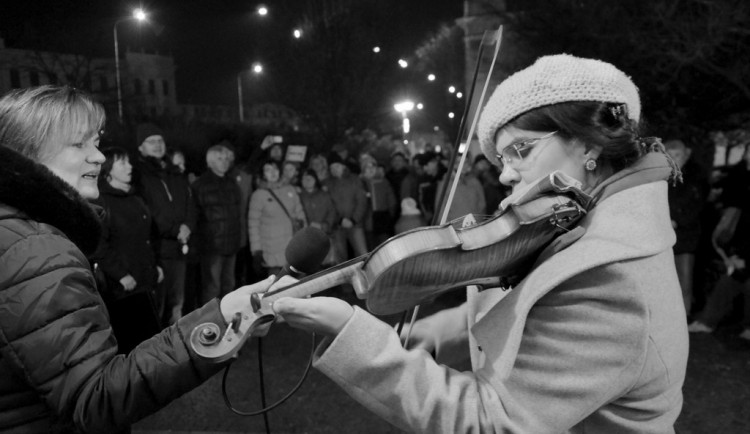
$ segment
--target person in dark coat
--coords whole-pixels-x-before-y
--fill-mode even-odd
[[[309,225],[321,230],[331,238],[335,224],[339,221],[335,206],[328,192],[322,190],[316,172],[311,169],[307,169],[302,172],[301,181],[301,190],[299,196]],[[336,261],[335,253],[332,242],[329,253],[323,261],[323,266],[334,266]]]
[[[367,214],[368,206],[366,193],[359,179],[350,173],[348,168],[335,152],[329,158],[331,176],[325,184],[336,208],[337,214],[340,219],[333,234],[334,247],[338,261],[342,262],[348,259],[348,248],[350,244],[355,257],[362,256],[368,252],[364,229],[365,218]]]
[[[690,158],[692,151],[682,140],[674,139],[665,142],[665,148],[682,172],[683,182],[670,186],[669,197],[670,214],[677,239],[673,248],[676,267],[685,305],[686,313],[690,315],[693,298],[693,278],[696,253],[701,235],[701,217],[710,189],[708,179],[699,166]]]
[[[744,297],[743,304],[742,330],[739,337],[750,342],[750,268],[748,264],[750,260],[750,152],[746,151],[743,160],[731,168],[724,182],[724,187],[720,200],[723,206],[722,215],[712,233],[712,241],[724,264],[725,272],[718,280],[708,296],[703,310],[699,312],[689,326],[688,330],[693,333],[710,333],[731,313],[737,298]]]
[[[198,221],[198,234],[200,246],[201,272],[203,287],[201,299],[203,303],[219,295],[225,295],[233,289],[235,284],[235,263],[241,240],[241,193],[236,181],[227,175],[231,164],[230,150],[220,144],[207,149],[206,158],[208,169],[192,186],[197,209]]]
[[[435,212],[435,204],[438,197],[438,191],[439,171],[440,166],[438,154],[433,152],[426,152],[415,157],[423,172],[417,177],[417,201],[421,211],[427,221],[432,222]]]
[[[127,152],[123,148],[111,147],[101,151],[106,157],[99,176],[99,202],[105,210],[102,241],[96,253],[98,270],[103,276],[99,289],[107,306],[120,353],[127,354],[138,344],[158,332],[160,328],[153,301],[158,283],[163,279],[163,271],[157,265],[154,248],[158,238],[153,230],[151,214],[142,199],[134,194],[130,185],[132,170]]]
[[[84,92],[68,87],[46,85],[12,91],[0,99],[0,290],[0,432],[66,433],[81,432],[108,433],[121,431],[192,389],[224,368],[229,362],[206,361],[196,354],[189,341],[190,334],[201,324],[213,323],[222,334],[237,311],[249,308],[249,294],[267,290],[272,280],[237,290],[220,300],[215,299],[139,345],[128,356],[117,355],[118,347],[87,256],[94,252],[100,239],[101,223],[95,209],[86,201],[98,198],[97,178],[105,158],[98,149],[99,132],[105,121],[104,108]]]
[[[137,129],[137,141],[140,154],[134,165],[135,173],[133,179],[137,194],[143,198],[150,210],[158,229],[160,249],[158,253],[165,276],[158,295],[158,303],[159,313],[163,324],[172,324],[182,315],[186,270],[186,256],[189,250],[188,244],[196,225],[195,207],[188,181],[174,165],[165,158],[166,148],[162,130],[152,124],[140,124]]]

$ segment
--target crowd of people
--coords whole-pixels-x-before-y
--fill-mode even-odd
[[[365,153],[353,156],[343,143],[300,162],[289,158],[277,136],[266,136],[247,161],[236,161],[235,146],[224,140],[206,149],[204,173],[186,174],[185,154],[169,147],[168,138],[156,124],[138,125],[134,155],[117,146],[98,149],[105,111],[90,95],[66,86],[43,86],[13,91],[0,100],[0,254],[3,258],[0,327],[0,396],[0,428],[30,432],[117,432],[206,380],[232,361],[212,362],[198,357],[188,338],[199,325],[214,324],[222,334],[254,293],[267,292],[286,261],[284,251],[297,230],[309,225],[324,231],[332,241],[324,267],[367,253],[393,235],[438,222],[494,215],[504,197],[513,202],[538,194],[536,181],[556,175],[571,182],[561,187],[581,195],[581,222],[541,251],[531,271],[511,288],[468,289],[464,303],[415,322],[408,349],[392,326],[338,297],[280,298],[272,307],[291,326],[325,335],[313,363],[363,405],[401,429],[425,432],[486,431],[544,432],[583,431],[671,432],[681,408],[688,349],[687,332],[711,332],[730,312],[738,295],[745,293],[744,339],[750,339],[750,304],[747,242],[750,153],[721,181],[722,195],[710,203],[710,189],[684,141],[641,136],[641,99],[632,79],[612,65],[598,60],[559,55],[543,57],[499,85],[480,114],[478,136],[483,153],[464,166],[449,209],[444,210],[443,189],[454,174],[441,153],[431,150],[411,156],[395,151],[386,162]],[[722,273],[698,307],[694,279],[705,239],[721,259]],[[706,223],[705,209],[716,211],[716,223]],[[461,370],[451,367],[458,359],[472,366]]]
[[[181,315],[242,285],[279,272],[286,263],[285,248],[297,230],[310,224],[329,235],[332,247],[322,265],[328,267],[365,254],[392,236],[433,222],[444,182],[449,180],[445,156],[430,149],[411,158],[396,150],[385,163],[364,152],[353,157],[341,143],[332,147],[331,152],[317,153],[302,162],[288,160],[283,144],[274,136],[266,136],[247,161],[235,161],[235,146],[225,140],[210,146],[205,153],[205,172],[188,176],[184,152],[169,147],[164,133],[156,124],[144,123],[136,128],[136,155],[132,158],[121,147],[104,147],[105,160],[99,181],[102,194],[94,201],[105,210],[105,229],[99,249],[91,258],[96,267],[100,290],[113,314],[113,326],[120,341],[120,351],[126,353],[161,327],[173,324]],[[448,222],[472,213],[478,221],[495,213],[504,194],[498,180],[498,172],[481,154],[464,166],[448,215]],[[124,313],[143,312],[137,319]]]

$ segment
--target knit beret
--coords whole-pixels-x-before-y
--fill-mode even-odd
[[[622,103],[626,105],[628,117],[636,121],[640,120],[641,106],[638,89],[629,77],[611,64],[599,60],[582,58],[564,54],[541,57],[532,65],[512,75],[499,84],[485,106],[480,116],[477,133],[483,152],[491,161],[497,163],[494,140],[498,130],[523,113],[541,107],[564,102],[587,101]]]
[[[139,146],[149,137],[158,135],[163,137],[163,133],[161,129],[155,125],[151,123],[144,123],[138,125],[136,131],[136,145]]]

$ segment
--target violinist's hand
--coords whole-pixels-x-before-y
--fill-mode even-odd
[[[420,321],[415,322],[410,334],[409,333],[410,326],[409,323],[404,324],[400,336],[402,344],[406,343],[407,334],[409,334],[408,342],[405,348],[410,350],[421,349],[434,355],[437,347],[437,337],[434,331],[427,327],[424,322]]]
[[[348,303],[338,298],[326,297],[317,297],[305,299],[290,298],[286,297],[275,301],[272,306],[275,313],[280,316],[293,327],[312,332],[329,336],[336,336],[350,319],[354,312],[353,307]]]
[[[223,317],[228,325],[237,311],[238,313],[250,305],[250,294],[266,292],[271,286],[274,280],[274,276],[270,276],[264,280],[251,285],[243,286],[226,295],[221,299],[220,307]]]

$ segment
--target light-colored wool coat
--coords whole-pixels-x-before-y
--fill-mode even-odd
[[[264,261],[267,267],[282,267],[286,264],[285,253],[286,247],[293,235],[292,222],[277,200],[273,197],[267,189],[257,189],[251,196],[248,215],[248,227],[250,246],[253,251],[262,251]],[[294,187],[287,185],[272,188],[277,198],[283,202],[290,216],[295,219],[306,221],[305,214],[298,195]]]
[[[394,329],[358,308],[335,340],[325,340],[316,353],[315,366],[373,412],[402,429],[415,432],[594,433],[671,433],[681,408],[688,347],[685,315],[671,249],[675,241],[667,204],[667,182],[659,181],[628,188],[603,200],[582,220],[583,236],[536,267],[515,289],[505,292],[499,288],[469,293],[465,305],[439,313],[418,323],[441,335],[438,356],[466,353],[467,338],[471,354],[472,372],[460,372],[436,363],[425,351],[404,351]]]

